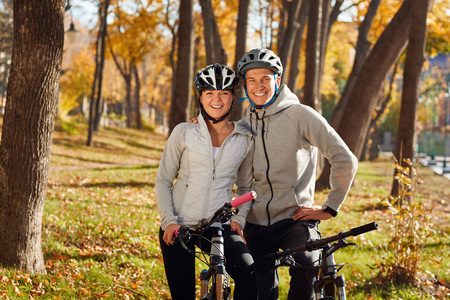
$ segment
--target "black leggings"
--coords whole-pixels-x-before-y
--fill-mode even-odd
[[[234,300],[240,300],[244,299],[248,300],[257,299],[256,273],[253,259],[246,245],[238,234],[230,229],[230,225],[224,225],[223,235],[224,239],[225,264],[227,273],[235,280]],[[195,300],[195,258],[193,254],[183,248],[179,242],[174,245],[168,246],[163,240],[164,231],[160,229],[159,236],[164,262],[167,279],[172,298],[174,300]],[[192,236],[190,240],[187,244],[188,248],[193,251],[196,246],[209,253],[211,248],[210,243],[204,239],[199,240],[198,236]],[[214,230],[208,230],[203,234],[207,239],[211,240]]]

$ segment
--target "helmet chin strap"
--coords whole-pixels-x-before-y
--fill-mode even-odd
[[[276,83],[276,73],[274,72],[275,87],[275,91],[274,95],[271,100],[266,103],[263,105],[257,105],[249,98],[246,85],[244,85],[244,90],[246,95],[247,96],[240,99],[239,99],[238,103],[240,103],[245,100],[248,100],[251,105],[256,109],[263,109],[273,103],[278,95],[278,87]],[[246,80],[246,76],[244,73],[244,81]]]
[[[214,124],[218,123],[224,120],[231,114],[234,104],[234,99],[233,102],[231,104],[229,111],[219,119],[216,119],[212,117],[208,114],[204,108],[203,104],[201,102],[199,98],[199,102],[202,115],[206,117],[208,119]]]

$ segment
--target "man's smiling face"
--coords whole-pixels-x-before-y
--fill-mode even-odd
[[[274,76],[274,72],[272,70],[263,68],[258,68],[256,69],[252,69],[246,72],[245,77],[245,82],[247,90],[248,96],[252,101],[255,105],[262,106],[264,105],[272,99],[275,93],[275,83],[278,87],[282,79],[278,76]]]

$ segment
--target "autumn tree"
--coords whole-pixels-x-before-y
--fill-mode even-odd
[[[180,0],[179,13],[180,17],[179,19],[178,36],[183,38],[178,38],[178,58],[176,66],[174,89],[174,93],[171,105],[169,119],[169,135],[175,126],[179,123],[187,121],[189,117],[189,111],[191,99],[193,72],[193,44],[193,0]]]
[[[278,49],[278,54],[283,65],[288,66],[288,59],[291,55],[297,31],[300,27],[300,25],[298,22],[298,17],[303,0],[294,0],[292,1],[283,1],[284,12],[287,16],[287,22],[286,28],[283,32],[283,36],[279,36]]]
[[[371,1],[363,20],[360,25],[358,31],[359,32],[357,42],[355,48],[355,58],[354,58],[352,70],[347,80],[346,87],[343,94],[340,99],[339,103],[333,113],[332,119],[330,122],[331,125],[336,128],[342,118],[342,114],[343,110],[346,106],[349,96],[353,89],[355,82],[364,63],[370,50],[371,44],[368,40],[368,34],[371,27],[379,6],[380,0]]]
[[[343,113],[346,117],[342,119],[337,129],[338,132],[356,156],[358,157],[361,153],[368,127],[378,99],[378,94],[383,83],[392,66],[397,60],[399,56],[405,48],[407,43],[409,30],[411,23],[411,4],[412,0],[405,0],[400,8],[377,41],[366,60],[360,72]]]
[[[57,103],[58,83],[61,69],[64,40],[64,0],[27,0],[25,1],[13,1],[14,31],[11,69],[7,90],[7,99],[3,125],[0,153],[0,264],[5,267],[12,267],[38,273],[45,273],[45,268],[41,244],[42,217],[47,185],[53,129]]]
[[[403,80],[403,90],[401,102],[401,107],[396,144],[395,156],[400,165],[406,167],[410,165],[404,160],[413,161],[414,155],[414,140],[417,116],[418,93],[422,67],[424,60],[424,55],[427,27],[426,22],[429,9],[428,4],[428,0],[414,0],[411,8],[412,16],[411,27],[409,31],[409,39],[406,56]],[[399,184],[395,178],[398,174],[397,168],[394,172],[394,178],[391,193],[394,196],[398,194]]]
[[[163,23],[169,30],[171,34],[171,45],[169,57],[170,65],[172,73],[171,84],[172,88],[170,96],[170,100],[174,98],[175,77],[176,63],[175,57],[176,55],[176,49],[178,38],[178,26],[179,22],[178,18],[177,18],[172,15],[176,15],[175,9],[173,7],[176,5],[170,0],[166,0],[164,7],[164,18]]]
[[[307,15],[309,8],[309,4],[310,0],[303,0],[301,7],[296,17],[297,27],[298,27],[295,33],[290,59],[289,66],[289,76],[287,82],[287,84],[293,93],[297,93],[297,79],[299,71],[299,66],[298,68],[300,57],[300,53],[302,48],[303,34],[306,27],[306,23]]]
[[[345,89],[335,109],[334,109],[330,123],[335,128],[337,128],[343,116],[343,112],[347,105],[349,97],[353,90],[356,81],[369,52],[371,44],[368,40],[368,33],[371,27],[379,5],[380,0],[371,1],[364,19],[360,25],[358,31],[359,32],[357,42],[355,48],[355,58],[354,58],[352,70],[347,80]],[[316,185],[319,189],[324,188],[329,188],[330,163],[326,160],[321,173]],[[331,15],[333,19],[338,16],[334,9]]]
[[[81,52],[74,56],[72,64],[62,75],[60,80],[61,94],[61,98],[58,104],[58,116],[62,118],[66,117],[69,112],[78,106],[79,107],[82,102],[84,97],[88,97],[92,90],[92,74],[94,74],[95,67],[92,58],[92,53],[86,48],[81,51]]]
[[[12,0],[2,1],[3,7],[4,8],[0,8],[0,53],[2,53],[0,60],[0,101],[2,101],[6,95],[7,84],[9,72],[10,63],[11,59],[11,54],[13,36],[13,32],[12,15],[13,11],[12,6]],[[0,102],[0,107],[3,106],[3,102]]]
[[[92,86],[89,109],[88,130],[87,146],[92,146],[93,132],[98,130],[100,119],[100,103],[102,99],[102,92],[103,72],[105,57],[105,42],[107,31],[107,19],[110,0],[104,0],[99,2],[99,9],[98,13],[99,19],[99,26],[96,44],[95,55],[95,67],[94,78]]]
[[[322,11],[323,0],[319,0],[317,1],[311,1],[309,5],[308,24],[307,41],[305,59],[306,64],[305,69],[305,79],[304,96],[302,102],[320,112],[321,112],[321,105],[319,95],[319,85],[320,51],[321,32],[322,22]]]
[[[131,128],[135,123],[137,128],[142,129],[142,124],[140,114],[140,81],[138,69],[138,65],[143,62],[145,55],[149,53],[155,43],[159,43],[161,36],[158,26],[161,21],[160,16],[163,10],[163,6],[152,2],[147,4],[149,6],[138,5],[134,11],[130,13],[124,10],[119,3],[114,9],[115,20],[110,27],[110,34],[108,35],[109,53],[113,59],[124,81],[126,91],[125,104],[127,119],[127,127]],[[133,77],[135,80],[134,98],[133,96]]]
[[[222,43],[222,41],[219,29],[215,15],[212,6],[211,0],[200,0],[200,4],[202,9],[204,37],[206,54],[207,60],[207,64],[220,63],[226,65],[227,61],[227,55]]]
[[[246,52],[247,36],[248,16],[250,0],[240,0],[239,3],[237,22],[236,31],[236,41],[234,67],[234,69],[237,73],[237,65],[240,59]],[[241,87],[239,91],[236,94],[236,99],[231,117],[232,120],[239,120],[243,117],[244,113],[243,108],[243,104],[237,101],[244,96],[244,87]]]

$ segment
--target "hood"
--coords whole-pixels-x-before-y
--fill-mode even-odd
[[[264,116],[266,117],[272,115],[273,115],[295,104],[300,104],[300,103],[296,95],[292,93],[288,87],[284,84],[280,87],[277,97],[273,103],[265,109],[263,111],[265,112]],[[251,113],[254,112],[251,105],[250,105],[246,112],[247,116]]]

